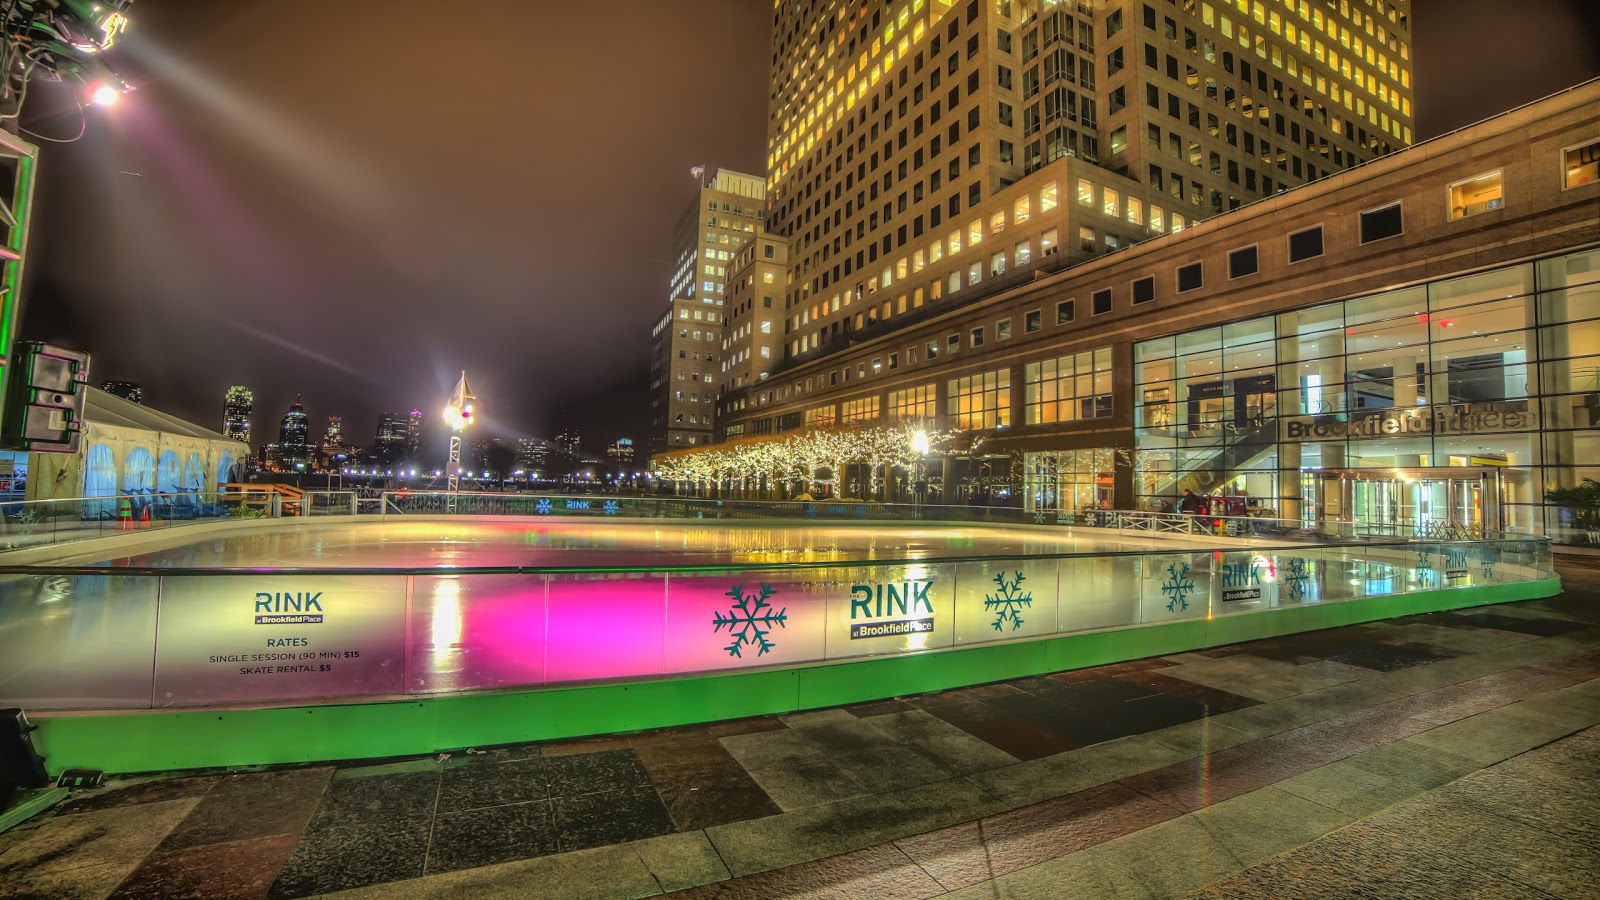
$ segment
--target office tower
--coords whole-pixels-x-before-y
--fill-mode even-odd
[[[276,460],[282,468],[294,468],[303,467],[308,461],[309,454],[308,439],[308,419],[301,401],[298,397],[281,419],[278,442],[276,444]]]
[[[327,427],[322,444],[323,450],[331,452],[344,449],[344,445],[342,429],[342,416],[330,415],[327,419]]]
[[[223,428],[223,434],[227,437],[249,443],[253,407],[253,393],[246,387],[237,385],[229,388],[225,394]]]
[[[782,358],[784,322],[784,290],[787,279],[787,241],[775,235],[759,232],[736,253],[727,277],[724,308],[727,323],[723,337],[719,378],[723,393],[755,384],[765,378]]]
[[[100,387],[103,391],[134,403],[142,403],[142,387],[138,383],[123,381],[104,381]]]
[[[607,457],[611,462],[620,466],[629,466],[635,458],[634,443],[630,438],[619,438],[607,447]]]
[[[736,255],[762,228],[766,190],[761,178],[722,169],[701,184],[677,224],[673,238],[674,271],[671,278],[667,308],[653,327],[650,396],[652,450],[710,442],[713,432],[726,307],[724,295],[728,268]]]
[[[785,315],[786,359],[810,359],[1088,259],[1138,243],[1405,146],[1411,141],[1409,3],[1114,0],[913,0],[865,3],[827,0],[783,6],[776,12],[768,132],[768,227],[791,240]]]
[[[576,458],[580,455],[580,446],[581,442],[580,433],[576,427],[567,426],[557,432],[554,441],[559,450],[571,457]]]
[[[374,450],[376,458],[382,463],[391,465],[399,462],[407,457],[410,440],[410,417],[394,414],[386,411],[379,414],[375,432]]]
[[[408,422],[407,443],[408,457],[413,460],[420,459],[421,455],[421,446],[423,423],[423,415],[420,409],[415,408],[409,413]]]

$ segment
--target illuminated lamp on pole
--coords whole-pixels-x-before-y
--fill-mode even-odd
[[[917,459],[916,481],[913,487],[917,515],[920,519],[923,498],[926,488],[923,477],[924,461],[925,456],[930,452],[930,439],[925,429],[918,429],[912,437],[911,448]]]
[[[462,439],[464,430],[472,424],[474,415],[473,402],[476,398],[469,387],[464,370],[444,410],[444,419],[451,429],[447,473],[447,491],[452,494],[459,492],[461,465]]]

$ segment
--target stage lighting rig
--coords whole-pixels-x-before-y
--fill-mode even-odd
[[[0,119],[13,120],[19,115],[31,78],[75,82],[80,91],[80,103],[110,106],[132,88],[98,56],[112,47],[128,25],[127,10],[134,0],[0,0],[0,30],[4,37],[4,46],[0,48],[0,71],[4,75],[0,88]]]

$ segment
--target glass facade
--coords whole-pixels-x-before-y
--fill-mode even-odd
[[[1091,508],[1114,509],[1113,490],[1115,450],[1106,448],[1025,453],[1024,459],[1024,508],[1032,513],[1071,512]]]
[[[1571,541],[1582,516],[1546,499],[1549,492],[1581,486],[1585,478],[1600,478],[1600,251],[1588,251],[1185,333],[1135,344],[1136,493],[1143,509],[1172,503],[1185,487],[1203,494],[1241,497],[1253,513],[1313,522],[1348,521],[1368,526],[1455,527],[1493,531],[1544,532]]]

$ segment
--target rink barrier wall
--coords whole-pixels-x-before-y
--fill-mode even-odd
[[[1552,596],[1561,591],[1558,577],[1365,597],[1334,603],[1297,606],[930,652],[717,674],[530,689],[433,695],[392,701],[173,711],[71,712],[34,714],[34,742],[53,774],[72,767],[124,774],[416,756],[506,744],[565,739],[777,714],[890,698],[1171,654],[1393,617]]]

